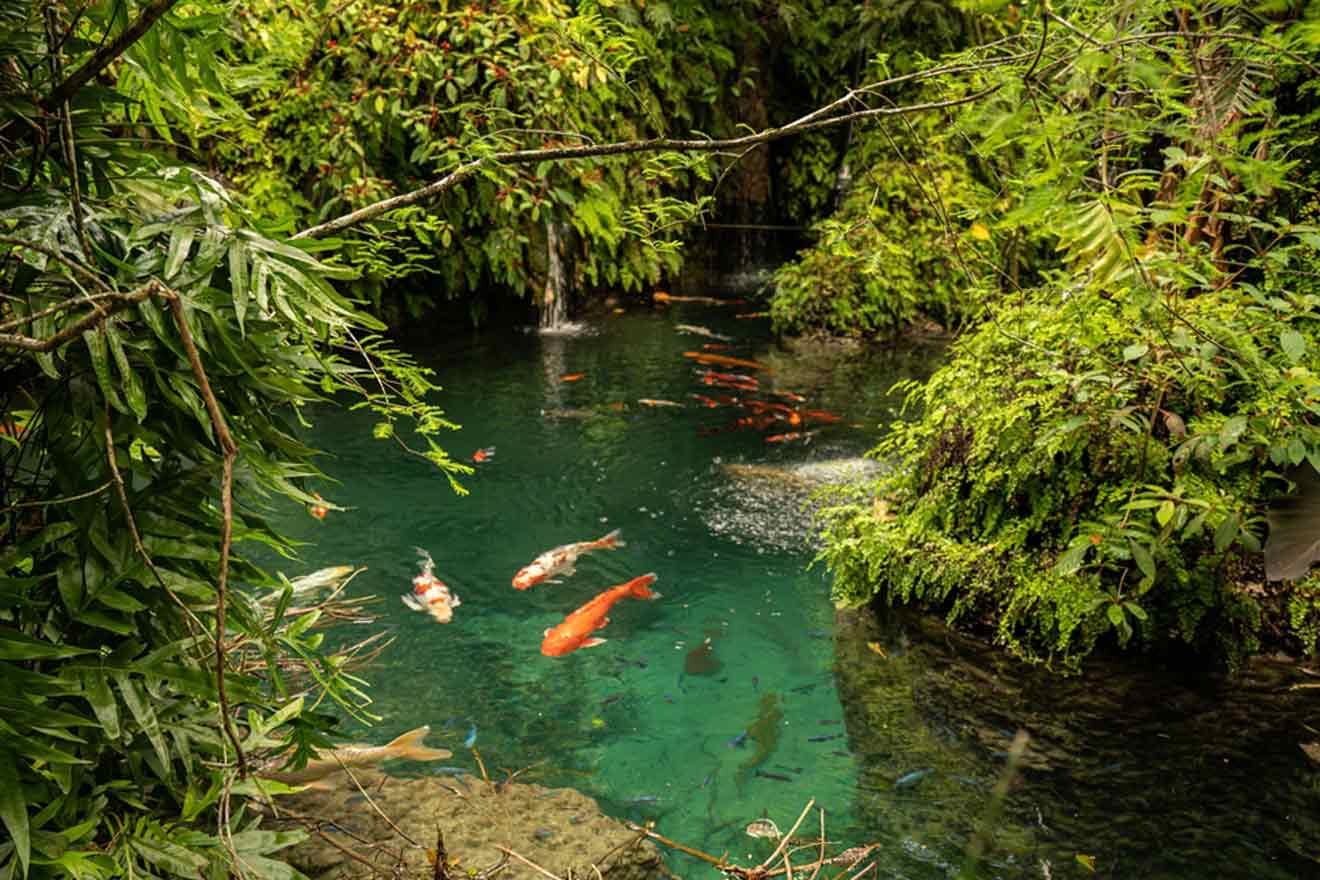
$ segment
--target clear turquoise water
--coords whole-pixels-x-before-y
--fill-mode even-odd
[[[384,621],[397,640],[370,671],[379,739],[424,723],[433,725],[432,741],[455,750],[454,764],[476,768],[462,744],[470,732],[493,774],[537,764],[524,778],[580,788],[615,816],[656,820],[659,833],[718,854],[747,847],[746,823],[767,813],[786,827],[813,796],[841,834],[850,821],[858,768],[844,736],[815,742],[809,738],[842,734],[842,715],[833,680],[832,615],[825,574],[806,570],[813,554],[800,494],[734,478],[721,464],[792,464],[862,455],[900,403],[887,392],[895,379],[924,374],[939,353],[924,351],[795,355],[773,350],[762,320],[737,320],[737,307],[676,307],[597,317],[586,334],[561,337],[502,332],[416,352],[445,388],[439,402],[463,429],[443,439],[456,456],[494,444],[497,455],[464,481],[472,494],[457,498],[438,471],[370,435],[370,416],[328,410],[315,414],[311,440],[329,453],[321,466],[340,483],[316,488],[349,510],[319,522],[296,510],[285,523],[310,544],[303,553],[305,570],[336,564],[367,565],[350,590],[381,595]],[[685,321],[739,337],[729,355],[762,358],[776,370],[763,384],[806,395],[806,406],[844,416],[805,442],[770,444],[755,430],[727,428],[744,411],[699,407],[690,395],[723,393],[697,383],[694,363],[681,355],[711,341],[673,329]],[[554,659],[539,654],[542,632],[600,591],[649,570],[658,573],[658,602],[625,601],[613,609],[603,645]],[[583,556],[572,578],[523,592],[512,589],[510,577],[544,550],[566,542],[596,538],[618,527],[627,547]],[[450,625],[438,625],[399,602],[417,568],[414,546],[430,550],[439,575],[462,600]],[[779,707],[778,742],[755,768],[756,741],[729,745],[761,716],[763,707]],[[708,640],[712,669],[687,673],[688,654]],[[641,407],[642,397],[683,402],[683,409]],[[587,377],[567,384],[559,376],[577,371]]]
[[[416,351],[445,387],[439,401],[462,429],[444,440],[457,456],[494,444],[497,456],[465,481],[472,494],[458,498],[432,467],[371,436],[369,416],[328,409],[315,414],[310,439],[329,453],[322,466],[338,483],[314,487],[349,510],[319,521],[290,509],[280,524],[309,542],[295,574],[329,565],[367,565],[349,591],[380,596],[381,623],[397,639],[368,673],[380,723],[368,732],[348,721],[343,736],[377,742],[424,723],[433,726],[432,742],[455,751],[451,765],[477,770],[464,741],[471,734],[494,778],[529,767],[521,779],[581,789],[615,817],[655,821],[658,833],[718,855],[766,854],[742,829],[764,814],[786,829],[810,797],[827,810],[829,839],[840,847],[880,840],[878,877],[958,877],[972,839],[983,837],[986,858],[968,877],[1285,878],[1320,876],[1320,776],[1297,745],[1320,739],[1314,681],[1286,661],[1262,663],[1230,682],[1193,681],[1136,663],[1097,664],[1088,678],[1063,679],[920,623],[867,620],[837,630],[825,573],[806,568],[813,555],[802,492],[739,476],[729,465],[795,466],[860,456],[898,414],[893,382],[929,373],[938,350],[785,352],[772,345],[762,321],[735,320],[733,307],[682,306],[597,316],[582,335],[559,337],[497,331]],[[692,393],[712,394],[682,355],[709,340],[677,331],[682,322],[737,336],[731,355],[757,358],[775,369],[766,386],[804,394],[810,407],[842,415],[806,443],[767,444],[760,433],[728,427],[743,412],[693,406]],[[554,659],[538,653],[543,632],[600,591],[652,570],[663,599],[615,606],[601,646]],[[514,573],[547,548],[600,536],[621,528],[627,547],[583,556],[573,577],[520,593],[509,584]],[[416,546],[434,555],[438,574],[463,599],[451,625],[438,625],[399,602],[417,568]],[[1013,732],[1030,731],[1032,751],[1002,804],[992,797]],[[778,738],[756,766],[757,743],[729,744],[763,717],[773,719]],[[687,658],[708,639],[713,668],[690,674]],[[670,865],[686,876],[711,876],[709,868],[676,856]],[[640,407],[642,397],[684,402],[682,409]],[[1083,867],[1077,856],[1095,856],[1096,874]],[[395,773],[437,772],[416,764]]]

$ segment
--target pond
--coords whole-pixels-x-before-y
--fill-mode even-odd
[[[743,829],[765,815],[786,829],[811,797],[826,810],[829,839],[847,846],[881,839],[880,877],[954,877],[988,808],[1014,725],[1039,721],[1004,711],[982,722],[965,686],[932,689],[937,698],[922,702],[934,669],[972,664],[909,649],[909,636],[836,625],[826,573],[810,564],[812,489],[848,470],[874,466],[859,459],[902,407],[893,382],[927,376],[942,354],[937,345],[864,350],[828,347],[791,353],[773,345],[764,319],[740,315],[751,306],[675,303],[663,308],[603,311],[574,332],[556,335],[496,331],[414,352],[445,388],[439,402],[463,429],[441,440],[458,457],[493,445],[494,455],[463,481],[472,494],[458,498],[432,467],[371,436],[371,416],[332,410],[315,413],[309,440],[329,453],[321,465],[338,483],[315,487],[347,510],[316,520],[298,511],[280,523],[307,543],[298,573],[330,565],[366,565],[349,593],[380,595],[381,623],[396,640],[368,672],[380,724],[369,733],[348,722],[343,735],[379,741],[422,724],[432,725],[430,743],[454,750],[453,767],[402,766],[397,773],[478,771],[470,741],[496,779],[522,769],[521,779],[583,790],[614,817],[654,821],[659,834],[716,855],[761,853]],[[1139,865],[1141,848],[1158,845],[1158,815],[1149,815],[1150,835],[1125,823],[1123,835],[1043,816],[1014,790],[997,822],[1003,825],[976,876],[1031,877],[1090,876],[1076,855],[1095,855],[1101,876],[1114,864]],[[652,571],[661,599],[615,604],[599,645],[557,658],[541,655],[542,633],[604,589]],[[1047,807],[1065,801],[1121,800],[1119,789],[1168,784],[1157,773],[1132,773],[1152,745],[1133,741],[1134,756],[1106,779],[1048,778]],[[512,575],[547,549],[619,529],[625,546],[583,554],[573,575],[520,592],[511,586]],[[400,602],[418,568],[417,547],[433,555],[437,574],[462,600],[446,626]],[[1272,779],[1288,786],[1288,809],[1318,807],[1303,756],[1293,743],[1288,757],[1270,762]],[[1260,856],[1291,865],[1315,850],[1314,816],[1284,844],[1285,826],[1271,827]],[[1222,865],[1207,819],[1204,862],[1226,876],[1290,876]],[[756,360],[764,369],[698,362],[690,353]],[[682,874],[709,874],[699,863],[673,859]],[[1024,782],[1041,771],[1038,756],[1023,767]],[[1131,871],[1122,876],[1204,876]],[[758,380],[711,378],[710,371]],[[1104,824],[1095,809],[1076,811]]]

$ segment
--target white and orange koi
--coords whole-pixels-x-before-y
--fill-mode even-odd
[[[512,584],[516,589],[525,590],[552,577],[572,575],[575,571],[575,562],[580,555],[586,552],[603,549],[614,549],[625,546],[620,536],[620,530],[617,529],[594,541],[587,541],[565,544],[542,553],[528,565],[518,571],[512,579]]]

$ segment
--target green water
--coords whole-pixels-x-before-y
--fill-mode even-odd
[[[901,402],[887,393],[896,379],[926,374],[939,353],[930,349],[865,354],[840,349],[799,356],[773,350],[762,320],[735,320],[736,307],[690,307],[600,317],[581,335],[500,333],[415,352],[445,387],[439,401],[462,430],[443,439],[456,456],[494,445],[497,455],[464,481],[472,494],[456,498],[439,472],[370,435],[370,416],[332,411],[317,413],[310,440],[330,453],[321,466],[340,483],[316,488],[350,510],[319,521],[291,512],[286,524],[312,544],[303,552],[307,570],[334,564],[367,565],[350,592],[380,594],[384,621],[397,640],[370,672],[375,712],[383,717],[376,739],[423,724],[433,725],[432,741],[455,750],[454,764],[476,769],[462,742],[475,727],[477,748],[493,774],[537,764],[523,779],[578,787],[615,816],[656,820],[660,833],[716,853],[748,847],[745,824],[767,813],[786,827],[811,797],[827,810],[836,833],[849,827],[857,777],[833,680],[832,610],[825,573],[805,570],[812,556],[802,492],[767,481],[741,480],[722,465],[741,463],[793,464],[861,456]],[[658,574],[659,601],[623,601],[612,610],[603,645],[554,659],[538,652],[543,632],[600,591],[650,570]],[[745,410],[699,406],[693,393],[768,398],[771,387],[800,393],[810,407],[842,416],[803,442],[767,443],[763,437],[793,426],[756,430],[730,426]],[[706,388],[684,353],[711,341],[673,329],[686,321],[739,338],[724,355],[760,358],[773,367],[759,395]],[[515,572],[542,552],[565,542],[592,539],[621,528],[626,547],[585,555],[565,582],[516,591],[509,582]],[[417,571],[415,546],[433,554],[437,573],[462,600],[450,625],[439,625],[399,602]],[[764,716],[760,739],[729,745]],[[683,408],[641,406],[639,397],[684,402]],[[586,378],[566,384],[561,375],[581,372]]]
[[[338,483],[314,487],[351,510],[320,521],[291,510],[282,524],[309,542],[299,572],[337,563],[369,566],[349,591],[380,595],[381,624],[397,639],[368,673],[381,724],[367,733],[349,722],[343,736],[379,740],[430,723],[433,743],[454,749],[453,766],[477,770],[464,741],[470,734],[495,779],[529,766],[519,779],[580,789],[615,817],[655,821],[658,833],[717,855],[764,857],[769,848],[744,834],[747,823],[766,814],[786,830],[810,797],[826,809],[829,839],[839,847],[881,841],[877,877],[956,877],[973,839],[981,837],[986,858],[969,877],[1279,878],[1320,876],[1320,782],[1297,744],[1320,738],[1311,682],[1290,664],[1260,665],[1228,684],[1187,684],[1134,663],[1066,681],[924,625],[881,623],[867,615],[836,622],[824,572],[806,569],[813,554],[802,486],[746,474],[749,464],[787,468],[860,456],[896,416],[895,380],[928,375],[939,350],[785,352],[772,345],[762,321],[734,319],[735,307],[683,307],[596,316],[583,334],[554,337],[501,331],[416,351],[445,387],[439,401],[463,428],[444,442],[458,456],[493,444],[497,454],[465,481],[472,495],[457,498],[432,467],[371,436],[369,416],[328,410],[315,414],[312,442],[331,453],[322,466]],[[729,394],[703,386],[685,353],[710,340],[677,331],[682,322],[738,337],[726,355],[756,358],[774,369],[762,387],[805,395],[805,407],[841,415],[805,442],[767,443],[763,433],[731,425],[745,410],[697,406],[692,394]],[[659,601],[623,601],[612,610],[603,645],[554,659],[538,653],[543,632],[600,591],[649,570],[658,573]],[[520,593],[509,584],[514,573],[543,551],[565,542],[592,539],[619,528],[627,547],[582,556],[574,576]],[[434,555],[437,573],[462,599],[451,624],[441,626],[399,602],[417,568],[416,546]],[[993,795],[1015,730],[1033,736],[1017,781],[998,806]],[[669,864],[685,876],[710,876],[710,868],[674,855]],[[684,408],[646,408],[638,398],[672,399]],[[396,773],[437,772],[431,765],[404,765]],[[1096,857],[1093,875],[1078,858]]]

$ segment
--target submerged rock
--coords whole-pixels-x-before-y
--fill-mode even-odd
[[[460,877],[495,865],[503,856],[496,847],[505,847],[558,876],[596,876],[596,870],[611,880],[645,880],[660,876],[660,857],[654,846],[618,822],[603,815],[594,800],[572,789],[553,789],[534,784],[510,783],[499,785],[465,774],[409,779],[360,772],[355,775],[372,802],[350,782],[331,791],[309,791],[278,801],[281,818],[274,827],[309,828],[309,839],[285,852],[285,858],[298,870],[317,880],[351,880],[373,876],[431,877],[438,828],[443,833],[451,877]],[[497,876],[502,880],[528,880],[545,876],[513,858]],[[392,828],[372,806],[373,802],[394,823]]]

